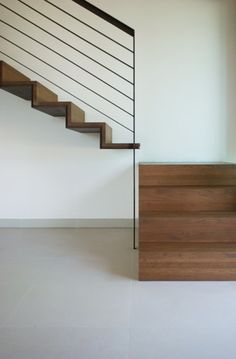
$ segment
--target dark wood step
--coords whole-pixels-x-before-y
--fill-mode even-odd
[[[32,85],[31,81],[23,82],[12,82],[11,83],[7,82],[1,82],[0,84],[0,88],[5,91],[10,93],[16,96],[26,100],[31,100],[32,98]]]
[[[229,163],[187,164],[164,164],[159,163],[153,164],[145,163],[147,164],[140,164],[139,169],[139,180],[140,186],[212,186],[229,185],[233,186],[236,185],[236,165]]]
[[[140,219],[139,266],[139,276],[140,280],[236,280],[236,212],[225,212],[181,213],[177,213],[158,213],[152,217],[148,214]]]
[[[85,123],[73,123],[67,124],[67,128],[69,128],[77,132],[86,133],[99,133],[104,127],[111,128],[104,122],[87,122]]]
[[[38,82],[32,81],[11,66],[0,60],[0,88],[8,92],[26,100],[31,100],[32,107],[51,116],[60,117],[65,117],[66,121],[66,128],[83,133],[99,133],[100,137],[100,149],[139,149],[141,144],[123,143],[112,143],[112,130],[110,126],[104,122],[94,123],[91,122],[85,123],[85,114],[83,110],[71,102],[58,102],[58,98],[56,94]]]
[[[187,244],[180,245],[171,243],[171,244],[166,243],[166,244],[153,249],[143,251],[139,261],[139,280],[161,280],[168,281],[179,280],[183,281],[188,280],[236,280],[236,244],[228,243],[214,245],[205,243],[197,244],[195,243],[191,245]]]
[[[8,64],[3,61],[0,61],[0,83],[2,82],[6,82],[25,81],[30,81],[30,79],[26,76]]]
[[[110,144],[105,144],[101,147],[104,149],[140,149],[140,144],[138,143],[132,144],[134,143],[112,143]]]
[[[139,259],[139,276],[140,280],[183,280],[236,280],[236,243],[226,242],[222,243],[221,241],[212,243],[206,242],[176,242],[171,242],[147,243],[144,248],[140,249],[143,252]]]
[[[227,243],[229,242],[236,243],[236,212],[175,212],[170,213],[166,212],[162,213],[153,213],[151,216],[149,212],[145,214],[143,213],[140,219],[140,249],[142,250],[156,243],[170,242],[179,243],[185,242],[212,243],[216,242]]]
[[[58,99],[57,95],[47,88],[38,82],[36,81],[16,81],[14,82],[0,82],[0,87],[4,90],[23,99],[32,101],[32,105],[37,105],[35,104],[40,103],[43,101],[51,102],[53,101],[57,103]]]
[[[109,125],[104,122],[93,122],[81,123],[68,123],[67,121],[66,127],[77,132],[86,133],[100,133],[100,148],[102,148],[103,144],[110,144],[112,141],[112,129]]]
[[[236,186],[172,186],[166,187],[140,187],[140,213],[144,212],[163,211],[171,212],[192,211],[236,211]]]
[[[85,115],[84,111],[77,106],[71,102],[39,102],[38,105],[36,101],[36,104],[33,104],[33,107],[38,110],[52,116],[57,117],[65,117],[67,122],[71,124],[76,123],[81,123],[83,124],[85,120]]]

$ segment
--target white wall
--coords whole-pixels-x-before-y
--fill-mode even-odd
[[[138,161],[220,161],[226,158],[227,127],[226,122],[225,55],[225,4],[220,0],[150,0],[145,2],[145,8],[142,0],[119,1],[109,0],[90,1],[136,29],[137,46],[137,139],[141,144],[141,150],[137,151]],[[65,130],[63,120],[50,117],[30,108],[29,103],[1,91],[0,102],[1,109],[0,120],[0,158],[1,168],[0,185],[1,191],[0,218],[132,218],[132,153],[128,151],[102,151],[98,149],[98,139],[96,135],[84,135]],[[80,96],[84,96],[120,120],[124,125],[132,126],[131,118],[105,102],[101,102],[98,98],[79,86],[13,46],[0,38],[1,50],[48,76],[57,83],[62,83],[66,88]],[[82,80],[99,90],[99,84],[72,65],[4,25],[0,23],[0,32],[16,42],[25,46],[33,52],[47,57],[52,63],[78,80]],[[14,0],[3,0],[5,4],[28,16],[43,27],[53,31],[75,46],[82,46],[81,42],[73,36],[54,26]],[[77,5],[68,0],[57,0],[57,4],[70,7],[73,14],[95,22],[96,27],[101,25],[119,40],[130,46],[130,39],[119,31],[115,31],[107,24],[79,9]],[[101,121],[103,118],[62,91],[45,82],[13,61],[0,54],[0,58],[18,68],[32,78],[43,82],[58,93],[61,99],[73,101],[86,110],[87,121]],[[132,89],[102,69],[87,61],[74,51],[70,51],[70,55],[75,62],[79,61],[100,76],[104,76],[129,95]],[[41,40],[46,36],[43,32],[24,22],[4,9],[1,9],[1,17]],[[112,90],[102,86],[102,93],[113,97],[118,104],[124,105],[127,111],[131,111],[130,103]],[[123,142],[132,140],[130,134],[118,126],[108,121],[114,128],[114,140]],[[47,14],[54,16],[61,16],[44,2],[25,0],[42,11],[47,5]],[[60,52],[65,50],[68,55],[68,48],[57,41],[53,41],[47,36],[50,46]],[[124,55],[117,48],[99,38],[100,43],[115,54]],[[84,35],[84,29],[70,19],[70,28]],[[117,70],[131,78],[131,72],[116,62]],[[101,54],[101,59],[109,64],[115,65],[107,56]]]
[[[235,139],[236,131],[236,103],[235,99],[236,87],[236,70],[235,72],[236,64],[236,45],[235,41],[236,31],[236,3],[232,0],[228,0],[227,17],[227,123],[227,160],[234,162],[236,161],[236,143]]]

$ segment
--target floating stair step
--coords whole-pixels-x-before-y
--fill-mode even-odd
[[[26,76],[8,64],[3,61],[0,61],[0,82],[13,82],[20,81],[24,81],[26,82],[31,80]]]
[[[137,144],[129,143],[111,143],[113,144],[103,145],[103,147],[101,148],[106,149],[140,149],[140,144],[136,143]]]
[[[33,90],[32,105],[40,104],[44,102],[47,103],[47,104],[52,102],[57,103],[58,101],[58,97],[55,93],[44,86],[40,83],[35,81],[31,81],[32,85],[33,85],[32,90]]]
[[[33,105],[44,101],[51,102],[57,102],[58,98],[57,95],[47,88],[38,82],[36,81],[19,81],[17,82],[4,82],[0,83],[0,87],[4,90],[8,92],[26,100],[32,100]]]
[[[110,126],[104,122],[94,123],[91,122],[85,123],[85,114],[83,110],[71,102],[59,102],[56,94],[38,82],[32,81],[27,77],[9,65],[2,61],[0,61],[0,88],[8,92],[26,100],[31,100],[32,107],[51,116],[60,117],[65,117],[66,123],[66,128],[83,133],[100,133],[100,148],[105,149],[140,149],[140,144],[124,143],[112,143],[112,130]]]
[[[66,117],[67,113],[67,102],[54,102],[50,103],[41,103],[33,107],[36,109],[49,115],[56,117]]]
[[[96,127],[85,126],[78,127],[78,126],[73,128],[69,127],[66,127],[74,131],[81,133],[100,133],[101,129],[100,128],[96,126]],[[86,124],[87,126],[87,123]]]
[[[136,149],[140,148],[140,144],[119,143],[112,143],[112,129],[110,126],[103,122],[87,122],[83,123],[71,123],[67,125],[67,129],[68,128],[75,131],[83,133],[100,133],[102,134],[100,140],[100,148],[105,149],[130,149],[134,148]]]
[[[105,127],[109,127],[106,123],[98,122],[87,122],[85,123],[79,124],[81,123],[72,123],[67,127],[77,132],[86,133],[98,133]]]
[[[14,82],[8,83],[10,82],[4,82],[0,84],[1,89],[5,90],[5,91],[10,93],[16,96],[26,100],[31,100],[32,98],[32,86],[31,82],[27,81],[28,82]]]

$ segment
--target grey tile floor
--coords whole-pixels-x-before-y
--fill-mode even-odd
[[[132,251],[132,231],[127,229],[0,229],[0,359],[225,359],[236,359],[236,283],[232,282],[137,282],[137,252]]]

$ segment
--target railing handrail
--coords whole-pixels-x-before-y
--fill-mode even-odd
[[[49,0],[43,0],[58,10],[63,12],[65,14],[77,21],[88,28],[89,28],[105,38],[109,40],[118,45],[124,49],[132,53],[133,53],[133,49],[132,51],[131,49],[120,42],[116,40],[110,36],[99,30],[95,27],[90,24],[87,23],[76,16],[72,14],[63,8],[61,7]]]
[[[51,51],[60,57],[64,59],[80,69],[103,83],[107,86],[111,88],[125,97],[132,101],[133,101],[133,98],[129,96],[117,88],[113,86],[109,83],[104,80],[90,71],[81,66],[77,63],[63,55],[59,52],[53,49],[49,46],[48,46],[44,43],[36,39],[25,32],[20,30],[14,26],[0,19],[0,22],[15,30],[20,33],[44,47]],[[1,38],[1,34],[0,36]]]
[[[89,2],[85,0],[71,0],[74,2],[78,4],[91,12],[99,17],[113,25],[129,35],[133,37],[134,37],[134,29],[130,27],[124,23],[117,19],[112,16],[106,12],[97,7]]]
[[[98,46],[92,42],[81,36],[75,32],[71,30],[70,29],[59,22],[53,20],[53,22],[58,26],[67,31],[81,40],[92,46],[97,49],[101,51],[107,55],[113,58],[121,63],[131,69],[133,69],[133,67],[131,65],[117,57],[118,56],[113,55],[99,46]],[[50,21],[52,21],[52,20],[51,18],[42,12],[36,9],[27,3],[23,0],[17,0],[24,5],[42,16]]]
[[[78,53],[84,56],[98,65],[102,67],[120,78],[130,84],[133,85],[133,82],[122,76],[118,73],[113,70],[107,66],[96,60],[92,57],[80,50],[74,46],[73,46],[66,41],[63,40],[63,39],[47,30],[43,27],[30,20],[26,17],[18,13],[4,4],[0,3],[0,6],[8,10],[19,17],[23,19],[29,23],[35,26],[47,34],[52,36],[65,45],[71,48],[77,52]]]

